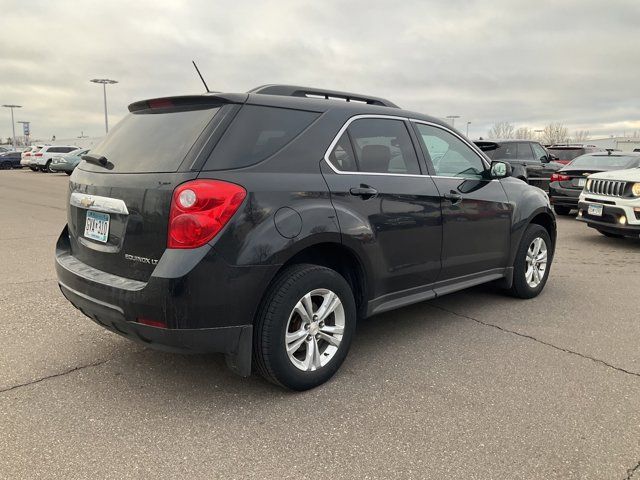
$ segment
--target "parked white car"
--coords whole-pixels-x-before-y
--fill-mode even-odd
[[[36,168],[43,172],[50,172],[49,167],[54,160],[63,156],[74,150],[76,150],[80,147],[75,146],[61,145],[48,145],[43,147],[33,155],[30,167],[33,169]]]
[[[23,167],[29,167],[34,171],[38,171],[38,167],[33,165],[33,161],[37,152],[45,146],[44,144],[38,144],[28,147],[21,155],[21,162],[20,162]]]
[[[577,219],[584,222],[589,226],[597,230],[605,236],[618,238],[627,237],[640,238],[640,167],[629,169],[598,173],[589,176],[584,189],[580,196],[578,206],[579,210]]]

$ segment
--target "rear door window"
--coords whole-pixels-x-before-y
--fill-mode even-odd
[[[347,129],[352,140],[359,171],[364,172],[400,174],[420,174],[420,169],[415,151],[405,123],[399,120],[372,118],[367,118],[354,121]]]
[[[529,143],[525,142],[517,143],[517,158],[520,160],[533,161],[534,159],[532,149]]]
[[[269,157],[280,150],[288,144],[312,123],[321,114],[317,112],[250,105],[245,105],[238,114],[215,148],[205,165],[204,170],[218,170],[240,168],[255,164]]]
[[[112,173],[174,172],[177,171],[191,148],[218,111],[219,107],[207,106],[207,107],[188,110],[149,109],[131,112],[112,129],[102,142],[91,150],[93,156],[104,156],[113,166]],[[86,163],[83,169],[105,172],[103,168]]]

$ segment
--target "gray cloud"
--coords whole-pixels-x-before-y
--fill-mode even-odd
[[[31,121],[34,135],[44,138],[103,133],[101,88],[87,80],[105,76],[121,81],[108,89],[111,124],[123,116],[129,103],[143,98],[199,92],[203,89],[189,62],[195,57],[211,87],[226,91],[244,91],[263,83],[293,83],[362,92],[387,97],[404,107],[442,117],[451,114],[462,115],[458,125],[471,121],[471,136],[484,135],[494,121],[509,121],[519,126],[539,128],[550,121],[563,121],[571,130],[588,129],[594,134],[618,134],[640,128],[640,108],[637,85],[640,69],[635,57],[639,39],[640,3],[635,0],[594,1],[492,1],[452,0],[445,2],[413,0],[395,1],[292,1],[257,2],[171,1],[103,2],[64,0],[53,2],[13,2],[4,6],[0,26],[0,103],[17,103],[25,106],[16,116]],[[0,137],[11,136],[8,111],[1,111]]]

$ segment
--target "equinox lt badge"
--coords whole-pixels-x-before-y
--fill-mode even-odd
[[[124,255],[127,260],[153,265],[157,265],[158,264],[158,260],[156,259],[152,259],[135,255],[125,254]]]

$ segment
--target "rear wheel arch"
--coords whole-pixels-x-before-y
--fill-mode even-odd
[[[359,318],[365,315],[368,296],[368,275],[364,264],[356,253],[341,243],[325,242],[308,246],[297,252],[284,262],[272,278],[269,287],[265,289],[265,296],[273,283],[279,277],[282,272],[293,265],[300,264],[309,264],[323,266],[339,273],[349,284],[353,292]]]

